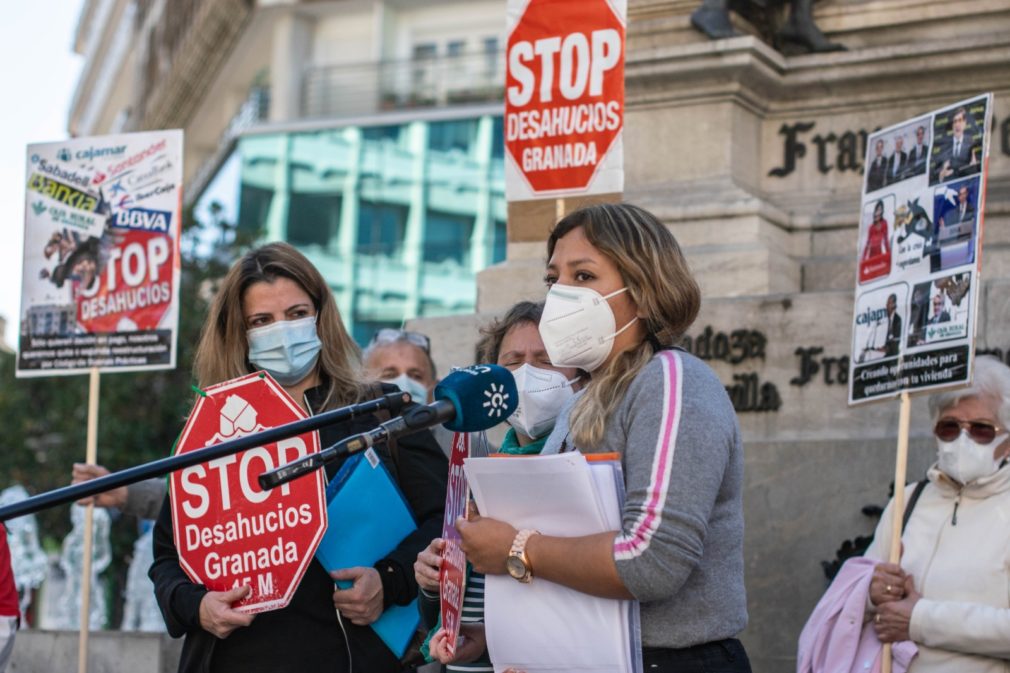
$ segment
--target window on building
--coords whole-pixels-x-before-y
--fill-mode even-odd
[[[464,40],[451,40],[446,45],[446,55],[451,58],[459,57],[464,53],[466,44]]]
[[[410,85],[411,94],[409,103],[413,105],[431,105],[435,103],[437,90],[435,73],[437,50],[437,45],[433,43],[420,43],[413,46],[413,76]]]
[[[370,126],[362,127],[361,131],[363,140],[368,141],[386,141],[399,142],[404,125],[384,125],[382,126]]]
[[[420,61],[433,59],[437,54],[437,45],[434,43],[419,43],[414,45],[413,50],[413,59],[416,61]]]
[[[357,251],[362,254],[384,255],[390,257],[400,257],[405,237],[408,211],[407,207],[393,204],[372,202],[362,200],[359,204]]]
[[[485,37],[482,42],[484,60],[485,76],[490,78],[495,76],[499,70],[500,48],[500,42],[497,36]]]
[[[326,193],[320,194],[312,194],[293,192],[290,199],[287,232],[287,240],[294,245],[317,245],[325,247],[338,235],[341,209],[341,199],[339,195]]]
[[[491,154],[493,160],[504,160],[504,133],[503,118],[497,116],[493,118],[492,133],[492,137]]]
[[[461,120],[441,121],[429,123],[429,150],[444,152],[455,151],[469,153],[475,144],[479,123],[477,119],[465,119]]]
[[[273,190],[242,184],[240,190],[239,217],[238,228],[243,231],[250,232],[261,232],[265,230],[269,210],[273,196]]]
[[[507,252],[507,225],[505,221],[501,220],[495,220],[492,227],[493,233],[493,238],[491,263],[497,263],[505,260]]]
[[[427,212],[423,250],[423,260],[427,262],[436,263],[448,261],[454,261],[461,266],[468,266],[470,258],[470,244],[474,223],[474,217],[430,210]]]

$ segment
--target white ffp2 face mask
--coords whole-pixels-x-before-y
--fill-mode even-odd
[[[993,457],[996,447],[1006,439],[1006,433],[997,436],[988,444],[981,444],[972,439],[967,432],[963,431],[956,439],[950,442],[946,442],[938,439],[938,468],[953,479],[962,484],[967,484],[991,475],[997,471],[1001,462]]]
[[[592,288],[554,284],[548,292],[539,327],[539,331],[552,364],[559,367],[579,368],[592,372],[602,365],[613,350],[613,339],[637,321],[637,316],[617,331],[614,313],[607,300],[627,290],[626,286],[603,297]]]
[[[401,390],[410,394],[413,402],[423,405],[427,403],[428,394],[428,390],[423,384],[416,380],[409,377],[405,372],[395,378],[382,380],[381,382],[396,385]]]
[[[518,405],[515,412],[506,420],[516,431],[532,439],[538,439],[546,435],[553,429],[557,417],[562,407],[574,394],[571,387],[572,381],[568,381],[561,373],[552,370],[537,368],[527,363],[512,371],[518,390]]]
[[[306,377],[318,361],[321,345],[317,332],[315,315],[295,320],[283,320],[248,330],[247,337],[249,347],[248,360],[254,366],[267,372],[282,386],[292,386]]]

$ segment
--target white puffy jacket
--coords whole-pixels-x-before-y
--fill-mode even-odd
[[[914,606],[909,629],[911,638],[919,647],[919,654],[909,667],[909,673],[1010,673],[1010,465],[1005,465],[994,474],[963,487],[951,480],[934,465],[928,472],[929,484],[922,492],[902,537],[903,545],[902,568],[913,576],[915,588],[924,597]],[[884,561],[889,557],[893,500],[885,510],[876,531],[875,537],[865,556]],[[906,487],[906,502],[915,486]]]

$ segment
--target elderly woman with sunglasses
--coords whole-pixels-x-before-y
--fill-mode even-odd
[[[914,641],[919,653],[908,668],[909,673],[1006,671],[1010,665],[1010,468],[1007,459],[1010,449],[1010,368],[994,358],[984,356],[976,358],[974,382],[970,387],[932,395],[928,402],[938,446],[938,462],[928,471],[928,483],[915,504],[902,536],[903,550],[900,565],[883,562],[889,557],[892,506],[888,504],[866,556],[878,560],[869,585],[869,614],[881,642]]]

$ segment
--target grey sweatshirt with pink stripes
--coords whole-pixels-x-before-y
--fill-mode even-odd
[[[628,590],[641,602],[642,644],[646,647],[682,648],[736,636],[747,624],[743,555],[743,510],[742,506],[743,452],[736,414],[724,388],[712,370],[698,358],[678,349],[657,353],[633,381],[620,404],[607,421],[605,439],[597,451],[614,451],[621,454],[627,492],[622,528],[615,540],[614,552],[618,573]],[[563,409],[542,453],[546,454],[573,449],[573,441],[568,432],[568,413],[579,394]]]

